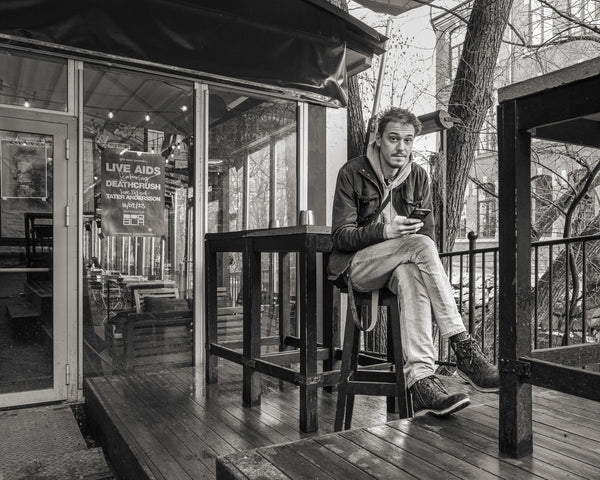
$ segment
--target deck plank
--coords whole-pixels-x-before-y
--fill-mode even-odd
[[[124,396],[124,400],[135,413],[137,420],[133,433],[136,437],[149,432],[147,440],[153,447],[150,452],[153,463],[163,469],[163,464],[167,464],[168,472],[167,478],[194,479],[192,478],[211,478],[211,472],[198,462],[190,460],[191,452],[188,446],[178,442],[169,418],[162,413],[160,408],[152,407],[150,402],[154,401],[149,397],[142,399],[132,385],[132,378],[125,382],[122,378],[114,377],[111,382],[114,388]],[[170,477],[177,474],[177,477]]]
[[[435,426],[436,430],[449,438],[463,443],[491,456],[498,456],[497,430],[488,428],[481,424],[470,420],[471,412],[466,411],[463,415],[456,415],[449,418],[441,427]],[[571,473],[550,463],[554,456],[549,452],[534,443],[534,450],[532,455],[523,459],[502,458],[506,462],[523,468],[541,477],[553,480],[579,478],[586,478]],[[422,417],[416,417],[414,422],[425,426],[430,429],[434,428]]]
[[[386,398],[360,396],[356,399],[353,430],[333,434],[337,395],[319,389],[318,403],[320,432],[303,433],[298,430],[298,387],[289,386],[280,392],[275,381],[264,382],[261,405],[247,408],[242,405],[242,367],[223,361],[219,369],[219,384],[205,384],[203,367],[183,367],[88,379],[85,396],[90,396],[91,416],[98,412],[98,423],[111,432],[100,437],[115,439],[120,434],[124,447],[119,449],[107,447],[107,454],[121,456],[116,465],[139,464],[134,479],[179,480],[202,478],[245,479],[266,478],[366,480],[372,478],[464,479],[493,480],[500,478],[522,480],[600,478],[597,454],[600,449],[600,422],[597,417],[599,403],[533,387],[534,451],[531,456],[515,459],[500,455],[498,449],[498,395],[478,393],[456,378],[442,379],[451,392],[467,391],[471,399],[471,406],[444,420],[428,415],[403,420],[386,412]]]
[[[439,467],[435,462],[423,461],[423,458],[411,449],[409,450],[396,449],[384,439],[365,431],[360,428],[341,433],[341,437],[351,441],[374,456],[392,464],[410,475],[414,475],[417,478],[425,477],[431,479],[447,480],[459,478],[447,470]],[[433,457],[433,449],[429,449],[429,454]]]
[[[444,429],[432,428],[413,421],[390,422],[386,427],[392,429],[396,429],[405,434],[411,440],[404,440],[411,443],[413,437],[421,441],[435,446],[452,456],[480,469],[488,474],[508,480],[517,479],[524,479],[538,480],[545,477],[536,475],[518,465],[500,461],[497,454],[489,454],[478,447],[478,441],[469,435],[464,435],[460,430],[448,428]],[[471,477],[463,477],[478,479],[478,475]]]
[[[264,447],[260,449],[260,455],[262,456],[277,468],[282,471],[293,480],[304,480],[308,478],[316,478],[324,480],[332,479],[334,478],[327,474],[326,469],[319,467],[306,458],[298,454],[295,449],[286,445],[278,447]]]

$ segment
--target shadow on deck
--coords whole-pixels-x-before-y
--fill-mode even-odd
[[[298,389],[291,387],[282,392],[264,382],[261,406],[248,408],[242,406],[241,367],[227,362],[220,362],[220,384],[205,385],[203,368],[186,367],[124,376],[99,377],[86,380],[85,394],[89,420],[120,478],[181,480],[216,477],[216,458],[230,455],[220,463],[231,467],[223,478],[259,478],[243,476],[245,463],[248,472],[255,468],[262,469],[263,478],[426,478],[495,478],[518,479],[600,478],[597,453],[600,449],[600,424],[598,403],[548,390],[533,387],[534,450],[532,456],[516,459],[501,456],[498,451],[498,395],[476,393],[456,378],[442,377],[450,391],[468,391],[472,406],[445,420],[426,415],[407,420],[397,420],[397,416],[387,414],[384,397],[357,397],[352,430],[332,436],[336,395],[319,390],[320,432],[302,434],[298,429]],[[302,440],[292,448],[279,445]],[[268,474],[269,468],[276,468],[277,477]],[[257,448],[244,456],[234,454]],[[320,465],[319,455],[328,461]]]

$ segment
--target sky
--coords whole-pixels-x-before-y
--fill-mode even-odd
[[[436,110],[435,94],[435,36],[430,20],[444,12],[440,9],[427,6],[422,6],[392,18],[392,29],[408,40],[405,51],[400,53],[397,48],[388,48],[387,64],[397,70],[395,85],[396,90],[402,90],[402,106],[409,108],[418,115],[428,113]],[[388,15],[375,13],[353,2],[349,1],[349,10],[352,15],[381,32],[385,34]],[[419,137],[415,147],[417,151],[434,151],[436,147],[436,134]],[[385,86],[381,96],[380,111],[391,104],[390,91],[392,82],[389,73],[384,80]],[[433,2],[450,8],[460,3],[453,0],[447,0],[443,2]],[[371,95],[365,94],[363,98],[371,110],[373,100]],[[379,72],[377,68],[371,70],[370,74],[376,78]],[[406,78],[410,78],[410,82],[406,82]]]

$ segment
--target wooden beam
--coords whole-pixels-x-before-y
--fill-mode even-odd
[[[583,118],[573,120],[559,123],[534,129],[533,134],[535,138],[586,146],[600,148],[600,122]]]
[[[577,367],[581,367],[592,364],[600,363],[600,343],[590,343],[588,344],[582,344],[553,348],[539,349],[532,351],[530,357],[540,360],[547,361],[569,366]]]
[[[517,128],[525,130],[575,119],[598,113],[598,90],[600,86],[600,77],[592,77],[560,86],[548,91],[542,91],[518,100],[520,114],[518,121]]]
[[[571,367],[529,357],[523,357],[519,360],[529,362],[530,368],[530,376],[526,377],[529,382],[534,385],[559,391],[568,394],[596,401],[600,401],[600,372],[596,372],[579,368]]]

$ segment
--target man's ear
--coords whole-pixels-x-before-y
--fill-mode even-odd
[[[375,139],[377,146],[381,147],[381,136],[379,132],[376,132]]]

